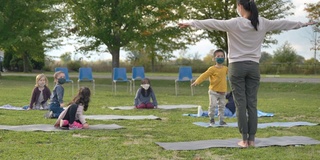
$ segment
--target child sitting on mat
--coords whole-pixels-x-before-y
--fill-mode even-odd
[[[28,110],[35,109],[40,110],[38,109],[43,109],[47,110],[49,108],[47,102],[50,99],[51,93],[50,89],[48,87],[48,81],[47,77],[43,74],[40,74],[36,76],[36,83],[34,88],[32,94],[29,106],[26,106]]]
[[[91,93],[89,88],[87,87],[81,87],[79,90],[78,94],[76,95],[71,103],[69,103],[68,108],[61,113],[56,122],[54,126],[57,127],[67,127],[72,130],[73,129],[85,129],[89,128],[89,124],[87,123],[83,114],[83,111],[87,111],[90,99],[90,97]]]
[[[150,85],[150,80],[147,78],[146,78],[141,81],[141,87],[137,90],[136,95],[134,100],[134,104],[137,109],[141,109],[146,108],[148,109],[157,108],[157,102],[156,97],[153,90]],[[151,104],[150,99],[152,99],[152,103]]]
[[[64,109],[63,110],[64,105],[63,101],[64,93],[64,89],[62,85],[66,82],[65,76],[64,72],[60,71],[54,73],[54,80],[55,84],[54,88],[52,92],[49,108],[50,111],[45,115],[45,118],[58,118],[61,113]]]

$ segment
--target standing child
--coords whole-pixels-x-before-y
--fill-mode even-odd
[[[63,110],[64,105],[63,100],[64,93],[64,89],[62,85],[66,82],[65,76],[64,72],[60,71],[59,71],[54,74],[54,78],[55,86],[52,93],[51,98],[49,109],[50,109],[49,113],[48,113],[44,116],[47,118],[55,118],[59,117],[59,116],[64,109]]]
[[[215,123],[214,117],[215,115],[215,108],[218,104],[218,116],[220,120],[219,124],[222,125],[226,125],[226,122],[224,122],[224,113],[226,101],[225,103],[225,97],[227,90],[227,81],[226,77],[228,72],[228,68],[222,64],[224,63],[225,57],[224,51],[222,49],[218,49],[214,51],[213,55],[213,59],[216,63],[215,65],[208,68],[206,72],[202,73],[196,80],[195,82],[190,85],[195,86],[201,83],[208,78],[210,82],[208,94],[209,94],[209,108],[208,112],[210,119],[210,125],[214,125]]]
[[[157,102],[156,97],[153,90],[150,85],[150,80],[147,78],[146,78],[141,81],[141,86],[137,91],[134,101],[134,104],[137,109],[147,108],[148,109],[157,108]],[[150,100],[151,98],[153,103],[150,102]]]
[[[85,87],[81,87],[78,93],[71,103],[69,103],[69,107],[61,113],[56,122],[54,126],[57,127],[67,127],[70,129],[85,129],[89,128],[89,124],[87,123],[83,114],[83,111],[87,111],[90,99],[90,97],[91,93],[89,88]]]
[[[51,93],[50,89],[46,86],[48,86],[48,81],[47,77],[43,74],[40,74],[36,76],[36,83],[32,93],[32,95],[28,109],[28,110],[35,109],[45,109],[47,110],[49,108],[47,102],[50,99]]]

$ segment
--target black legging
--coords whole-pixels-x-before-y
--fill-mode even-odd
[[[74,104],[73,104],[69,107],[68,107],[65,117],[64,116],[63,120],[68,120],[70,125],[71,124],[75,121],[76,114],[78,107],[78,105]]]

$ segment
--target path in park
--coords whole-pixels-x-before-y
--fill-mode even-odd
[[[263,76],[265,77],[261,77],[261,82],[277,82],[294,83],[320,83],[320,78],[296,78],[276,76]],[[36,73],[25,74],[23,73],[12,73],[14,72],[7,73],[5,72],[0,74],[3,76],[32,76],[34,77],[38,74]],[[168,80],[174,80],[178,78],[176,77],[168,76],[162,75],[164,76],[149,76],[147,77],[151,79]],[[94,75],[94,78],[109,78],[110,80],[111,76],[109,75]],[[77,78],[77,76],[75,75],[70,75],[71,78]],[[198,77],[194,77],[195,80]],[[49,76],[50,78],[50,75]]]

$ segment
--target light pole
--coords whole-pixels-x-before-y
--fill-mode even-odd
[[[317,46],[317,41],[318,37],[317,36],[317,32],[320,32],[320,29],[316,26],[313,27],[314,31],[314,47],[311,49],[314,49],[314,74],[316,75],[317,74],[316,69],[317,57],[316,56],[318,47]]]

